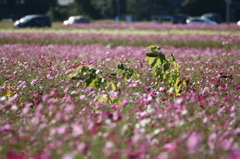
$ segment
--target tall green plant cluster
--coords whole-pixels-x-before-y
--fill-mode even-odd
[[[161,49],[161,47],[159,46],[151,45],[147,48],[150,48],[150,52],[147,52],[146,55],[146,59],[145,59],[153,70],[153,74],[156,78],[157,79],[155,85],[155,87],[161,86],[162,81],[163,82],[167,83],[165,84],[169,89],[170,87],[170,92],[171,92],[176,96],[180,95],[180,91],[184,88],[182,87],[187,85],[185,81],[181,81],[181,79],[179,71],[179,65],[176,61],[172,53],[170,53],[170,56],[169,61],[166,57],[165,54],[160,51]]]
[[[179,96],[183,88],[187,86],[187,83],[181,79],[179,71],[179,65],[176,61],[172,53],[170,53],[170,57],[168,60],[166,57],[161,51],[161,47],[153,45],[151,45],[147,48],[150,48],[150,52],[146,53],[146,60],[150,66],[152,70],[153,75],[156,80],[155,84],[152,88],[167,87],[171,93],[175,96],[173,97]],[[119,90],[116,86],[116,81],[112,78],[108,78],[106,79],[103,71],[96,69],[89,65],[79,66],[69,75],[69,79],[73,79],[82,80],[83,88],[90,87],[96,87],[101,88],[105,90],[105,87],[109,86],[113,90]],[[121,62],[117,65],[118,69],[117,73],[112,73],[117,77],[121,76],[123,78],[117,78],[120,79],[127,80],[134,77],[134,78],[139,77],[138,73],[132,68],[128,67],[126,63]]]

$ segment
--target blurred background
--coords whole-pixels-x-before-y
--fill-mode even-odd
[[[190,16],[201,16],[206,13],[217,13],[222,17],[222,21],[227,22],[237,22],[240,18],[240,0],[0,0],[0,21],[14,21],[26,15],[33,14],[45,14],[49,16],[52,21],[63,21],[74,15],[84,15],[90,18],[92,21],[97,20],[111,20],[131,22],[138,21],[155,21],[160,23],[164,20],[168,20],[174,23],[181,23],[181,17]]]

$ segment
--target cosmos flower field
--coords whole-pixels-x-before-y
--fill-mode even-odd
[[[0,29],[0,158],[7,159],[177,159],[236,159],[240,157],[240,28],[235,26],[208,26],[160,25],[143,23],[131,26],[111,24],[89,24],[87,28],[83,25],[53,29]],[[172,89],[177,89],[168,85],[166,81],[158,81],[146,59],[146,54],[149,50],[148,45],[162,46],[161,51],[169,59],[169,52],[173,55],[179,66],[179,73],[182,79],[188,79],[187,84],[177,96],[172,93]],[[99,87],[95,85],[84,86],[85,79],[72,79],[68,76],[77,68],[83,66],[90,66],[103,73],[101,78],[111,82],[107,85]],[[119,64],[124,64],[124,70],[119,69]],[[126,78],[126,73],[133,73],[131,77]]]

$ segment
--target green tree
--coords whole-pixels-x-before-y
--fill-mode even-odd
[[[157,14],[163,13],[164,9],[166,11],[170,4],[165,0],[128,0],[127,3],[127,9],[128,13],[133,14],[137,19],[142,20],[148,20],[150,19],[152,15]]]
[[[192,16],[199,16],[205,13],[213,12],[221,14],[223,17],[225,13],[225,4],[224,0],[185,0],[182,5],[184,11]]]
[[[71,15],[69,11],[71,10],[70,7],[66,6],[62,7],[63,6],[57,6],[55,7],[51,7],[47,14],[52,20],[57,21],[63,21],[69,18],[70,14]]]
[[[99,17],[99,12],[96,8],[95,3],[93,0],[75,0],[74,3],[72,3],[70,7],[71,7],[71,14],[86,15],[87,15],[93,18],[99,18],[100,16]]]
[[[119,7],[119,10],[120,16],[126,14],[126,6],[127,0],[119,0],[119,2],[117,5],[117,0],[109,0],[107,1],[96,1],[94,4],[95,7],[99,12],[103,18],[107,18],[107,19],[111,18],[111,19],[115,17],[117,14],[117,7]]]
[[[112,0],[108,0],[110,1],[96,1],[94,4],[96,8],[99,12],[100,13],[102,18],[108,19],[110,18],[114,18],[114,10]]]
[[[52,6],[53,7],[57,5],[57,0],[24,0],[23,6],[24,10],[25,8],[26,14],[46,14]]]

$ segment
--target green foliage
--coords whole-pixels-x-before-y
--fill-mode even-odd
[[[95,3],[95,1],[91,0],[75,0],[73,4],[72,2],[70,5],[71,10],[70,8],[69,13],[72,15],[87,15],[92,18],[98,19],[101,18],[101,14],[97,7]]]
[[[149,45],[151,46],[147,47],[151,49],[151,51],[146,53],[146,57],[147,56],[145,60],[149,62],[148,63],[151,67],[153,70],[153,74],[157,76],[157,77],[161,79],[165,79],[166,77],[166,72],[170,67],[170,62],[166,59],[165,55],[161,52],[159,52],[161,48],[162,47],[158,47],[154,45]]]
[[[76,68],[73,72],[69,74],[68,78],[71,80],[82,80],[82,84],[84,88],[89,87],[95,87],[100,88],[106,92],[107,94],[106,96],[102,95],[99,95],[97,99],[99,101],[103,101],[110,104],[118,102],[118,101],[119,100],[110,98],[110,97],[107,90],[108,89],[115,91],[122,91],[118,89],[115,83],[115,79],[113,78],[109,78],[107,79],[102,76],[107,76],[105,75],[107,74],[103,75],[103,71],[96,69],[91,66],[85,66],[87,65],[84,66],[80,66]],[[134,75],[134,70],[126,65],[127,64],[120,62],[122,63],[118,64],[118,68],[120,71],[118,75],[119,77],[120,75],[126,80],[132,78]],[[111,76],[117,76],[117,74],[113,73],[112,72]]]
[[[175,59],[175,57],[170,52],[170,56],[168,60],[165,55],[160,51],[161,47],[153,45],[151,45],[148,47],[151,51],[146,53],[146,60],[152,69],[153,71],[152,72],[156,79],[156,83],[155,83],[154,87],[159,87],[160,83],[164,82],[165,86],[169,88],[169,90],[173,93],[175,97],[180,95],[181,91],[186,88],[188,84],[187,80],[185,80],[181,79],[179,71],[179,66]],[[118,90],[118,89],[115,84],[116,81],[112,78],[107,79],[103,77],[103,72],[100,70],[96,69],[91,66],[79,66],[69,75],[69,79],[83,80],[83,86],[84,88],[89,87],[94,87],[101,88],[106,91],[106,85],[107,87],[108,85],[111,90]],[[139,75],[135,72],[133,68],[129,67],[128,67],[126,63],[120,62],[117,67],[120,71],[114,75],[123,77],[122,78],[122,79],[127,80],[134,77],[139,77]],[[109,102],[107,103],[112,103],[112,101],[109,96],[107,96],[105,101]],[[104,98],[102,96],[99,100]]]
[[[170,5],[167,1],[163,0],[157,0],[159,1],[153,0],[128,0],[127,3],[127,11],[135,16],[137,19],[142,20],[147,20],[151,19],[151,15],[153,15],[157,13],[160,13],[158,12],[164,9],[162,8],[169,8],[170,6]]]
[[[102,71],[99,70],[91,67],[92,66],[79,66],[69,75],[69,79],[72,79],[83,80],[83,84],[84,88],[94,86],[99,87],[108,85],[107,84],[106,79],[101,76],[102,72]]]
[[[182,3],[183,10],[187,13],[193,16],[197,16],[201,15],[205,13],[214,12],[221,14],[224,18],[225,12],[225,4],[224,0],[219,1],[219,0],[186,0]],[[202,9],[197,9],[200,8]],[[212,7],[213,6],[215,7]]]
[[[63,21],[69,18],[70,14],[71,16],[69,9],[67,8],[65,8],[58,6],[54,7],[51,7],[47,14],[52,20],[57,21]]]
[[[153,70],[153,73],[157,79],[155,86],[158,87],[161,81],[162,83],[162,81],[166,82],[168,87],[170,88],[174,88],[174,95],[176,96],[180,95],[181,90],[186,87],[186,82],[181,80],[179,70],[179,66],[174,57],[172,53],[170,53],[170,59],[168,60],[165,55],[161,52],[160,53],[161,47],[159,46],[151,45],[148,47],[151,51],[146,53],[146,59],[145,59]]]
[[[89,86],[93,86],[98,87],[107,86],[109,83],[111,86],[112,90],[116,90],[117,89],[115,85],[114,86],[114,82],[110,77],[109,79],[105,79],[103,76],[103,71],[96,69],[91,66],[86,65],[84,66],[80,66],[76,68],[73,72],[69,74],[68,78],[72,80],[82,80],[84,84],[83,85],[85,88]],[[117,66],[120,71],[119,70],[118,76],[120,75],[126,80],[132,78],[134,75],[134,69],[127,66],[125,63],[121,62]],[[114,76],[118,74],[112,73],[111,76]]]
[[[122,78],[123,77],[126,79],[130,79],[134,74],[134,70],[133,69],[129,67],[125,64],[121,62],[122,63],[118,64],[118,69],[120,69],[122,74]]]
[[[33,0],[35,1],[31,0],[24,0],[23,7],[25,10],[25,15],[26,13],[29,14],[46,14],[49,10],[52,6],[53,7],[57,6],[57,0]]]

